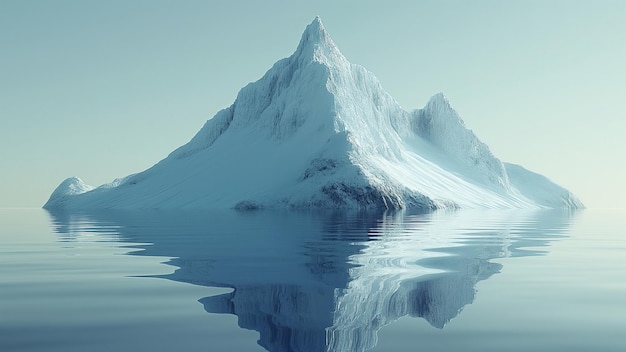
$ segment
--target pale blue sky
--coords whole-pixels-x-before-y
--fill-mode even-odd
[[[345,57],[375,73],[384,87],[406,110],[423,106],[430,96],[442,90],[467,124],[504,161],[515,162],[543,174],[574,192],[590,207],[621,207],[625,197],[626,114],[624,106],[626,83],[626,1],[237,1],[162,1],[154,0],[62,1],[0,0],[0,207],[39,207],[62,180],[74,175],[95,186],[147,168],[190,139],[210,116],[233,102],[240,87],[261,77],[274,62],[293,53],[305,27],[318,14]]]

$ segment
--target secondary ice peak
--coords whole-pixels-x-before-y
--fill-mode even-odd
[[[443,92],[438,92],[429,99],[429,103],[444,104],[449,105],[449,102],[447,98]]]
[[[454,110],[449,102],[448,98],[441,92],[439,92],[431,97],[425,107],[425,109],[433,111],[437,111],[443,115],[447,115],[446,112],[453,112]],[[456,113],[453,114],[456,115]]]

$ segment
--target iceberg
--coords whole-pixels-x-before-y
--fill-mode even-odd
[[[95,188],[84,184],[77,176],[66,180],[54,192],[43,208],[88,209],[218,209],[232,208],[246,210],[265,208],[403,209],[431,210],[449,208],[582,208],[582,204],[573,194],[546,178],[518,166],[501,162],[463,121],[442,93],[435,94],[424,108],[406,112],[382,87],[377,78],[363,67],[350,63],[339,50],[325,29],[317,16],[304,32],[295,53],[277,62],[258,80],[242,88],[233,104],[210,119],[190,141],[147,170]]]

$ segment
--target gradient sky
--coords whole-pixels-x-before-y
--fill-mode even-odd
[[[406,109],[422,107],[436,92],[444,92],[461,117],[500,159],[522,165],[547,176],[577,194],[588,207],[621,207],[626,195],[626,140],[626,1],[305,1],[170,1],[148,0],[66,1],[0,0],[0,207],[40,207],[63,179],[74,175],[95,186],[146,169],[189,140],[212,115],[233,102],[240,87],[261,77],[274,62],[293,53],[304,28],[318,14],[343,54],[352,62],[364,66],[379,78],[384,88]]]

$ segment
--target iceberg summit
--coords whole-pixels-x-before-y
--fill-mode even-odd
[[[582,204],[573,194],[543,176],[517,165],[500,162],[464,123],[443,94],[435,94],[422,109],[406,111],[383,89],[375,76],[364,68],[351,63],[343,56],[317,16],[304,32],[295,53],[275,63],[263,77],[241,89],[234,103],[211,118],[190,141],[147,170],[95,188],[87,185],[78,177],[72,177],[62,182],[52,194],[44,207],[50,209],[145,209],[149,208],[170,209],[192,208],[201,209],[233,208],[238,209],[280,208],[409,209],[432,210],[446,208],[582,208]]]

